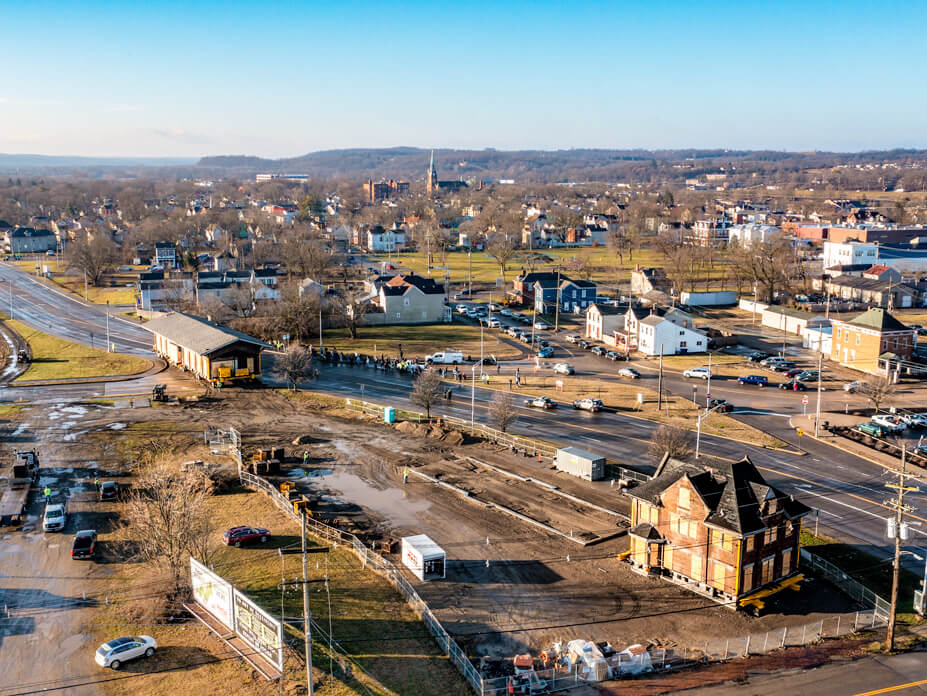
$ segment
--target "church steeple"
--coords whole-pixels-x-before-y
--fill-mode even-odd
[[[438,188],[438,180],[434,162],[434,151],[432,148],[429,167],[426,176],[426,191],[429,196],[433,195]]]

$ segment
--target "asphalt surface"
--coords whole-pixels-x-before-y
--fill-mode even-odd
[[[0,311],[10,314],[10,284],[13,292],[12,318],[52,335],[88,346],[105,349],[107,338],[107,307],[85,303],[63,290],[49,286],[15,266],[0,263]],[[109,340],[115,347],[115,352],[146,357],[152,357],[152,335],[139,325],[119,316],[118,309],[111,307],[109,311]]]
[[[883,506],[891,491],[884,486],[889,482],[883,469],[870,462],[833,447],[804,439],[801,444],[807,455],[790,454],[705,434],[701,439],[701,451],[707,455],[738,459],[747,454],[773,484],[820,512],[805,519],[806,526],[854,544],[887,560],[893,552],[885,535],[888,510]],[[522,406],[518,397],[519,417],[510,432],[545,440],[563,446],[576,446],[608,457],[645,471],[652,471],[656,463],[647,453],[651,435],[659,424],[627,415],[604,412],[594,414],[572,409],[569,404],[561,403],[557,409],[545,411]],[[409,400],[412,377],[393,371],[387,372],[364,367],[322,366],[318,380],[302,386],[352,398],[361,397],[381,404],[419,410]],[[494,392],[478,386],[474,393],[468,383],[456,385],[451,403],[442,402],[432,413],[469,419],[472,411],[474,422],[485,422],[487,406]],[[923,556],[920,547],[927,546],[927,518],[915,512],[911,517],[913,535],[908,549]],[[923,572],[924,563],[906,554],[904,564],[916,573]],[[923,512],[925,495],[920,492],[910,494],[910,502]],[[796,439],[789,429],[789,438]]]

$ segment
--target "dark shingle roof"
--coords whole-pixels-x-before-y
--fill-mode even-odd
[[[847,323],[853,326],[884,332],[904,331],[910,329],[885,310],[880,308],[872,308],[850,320]]]
[[[686,476],[709,510],[705,523],[745,535],[757,532],[767,528],[761,517],[762,504],[770,494],[780,502],[787,517],[794,519],[810,512],[809,508],[769,485],[748,457],[736,462],[712,458],[700,458],[697,463],[682,462],[666,456],[660,464],[654,478],[629,491],[630,496],[654,504],[660,504],[661,495],[681,478]]]

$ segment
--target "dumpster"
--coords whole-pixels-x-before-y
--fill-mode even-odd
[[[445,572],[446,554],[438,545],[427,536],[423,534],[402,539],[402,562],[419,580],[426,581],[445,578]]]

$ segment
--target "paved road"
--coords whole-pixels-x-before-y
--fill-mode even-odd
[[[13,318],[47,333],[75,342],[105,349],[107,333],[107,315],[105,306],[86,304],[65,291],[49,286],[18,268],[4,263],[0,263],[0,311],[10,313],[9,291],[12,283],[13,299]],[[109,337],[117,352],[147,357],[153,355],[151,334],[139,326],[119,316],[116,309],[110,308]]]
[[[773,484],[785,490],[821,513],[817,521],[821,531],[856,544],[884,558],[892,554],[885,536],[885,518],[890,513],[881,505],[887,496],[883,470],[868,461],[822,444],[802,442],[810,454],[804,456],[782,453],[713,436],[703,436],[701,445],[704,453],[733,459],[748,454]],[[653,468],[655,462],[647,453],[650,436],[658,424],[625,415],[610,413],[592,414],[573,410],[563,404],[557,410],[544,412],[519,406],[519,420],[512,428],[513,432],[566,445],[576,445],[643,469]],[[411,377],[364,368],[334,367],[324,366],[318,381],[304,386],[353,397],[362,396],[373,401],[416,409],[408,400]],[[478,423],[485,420],[486,408],[493,392],[478,387],[473,395],[468,383],[457,386],[451,404],[443,403],[432,412],[467,419],[471,418],[471,395],[473,399],[473,416]],[[915,513],[913,521],[923,525],[923,531],[915,527],[910,549],[927,545],[927,518]],[[923,562],[906,556],[906,565],[919,574],[923,569]],[[924,510],[925,496],[917,492],[911,498],[913,504]],[[816,519],[812,517],[806,521],[813,529]]]
[[[851,663],[832,663],[815,669],[785,673],[752,675],[745,683],[732,683],[689,690],[685,692],[688,696],[780,696],[787,693],[796,696],[874,696],[878,694],[898,694],[902,696],[917,694],[927,694],[927,652],[917,651],[898,655],[867,658]]]

